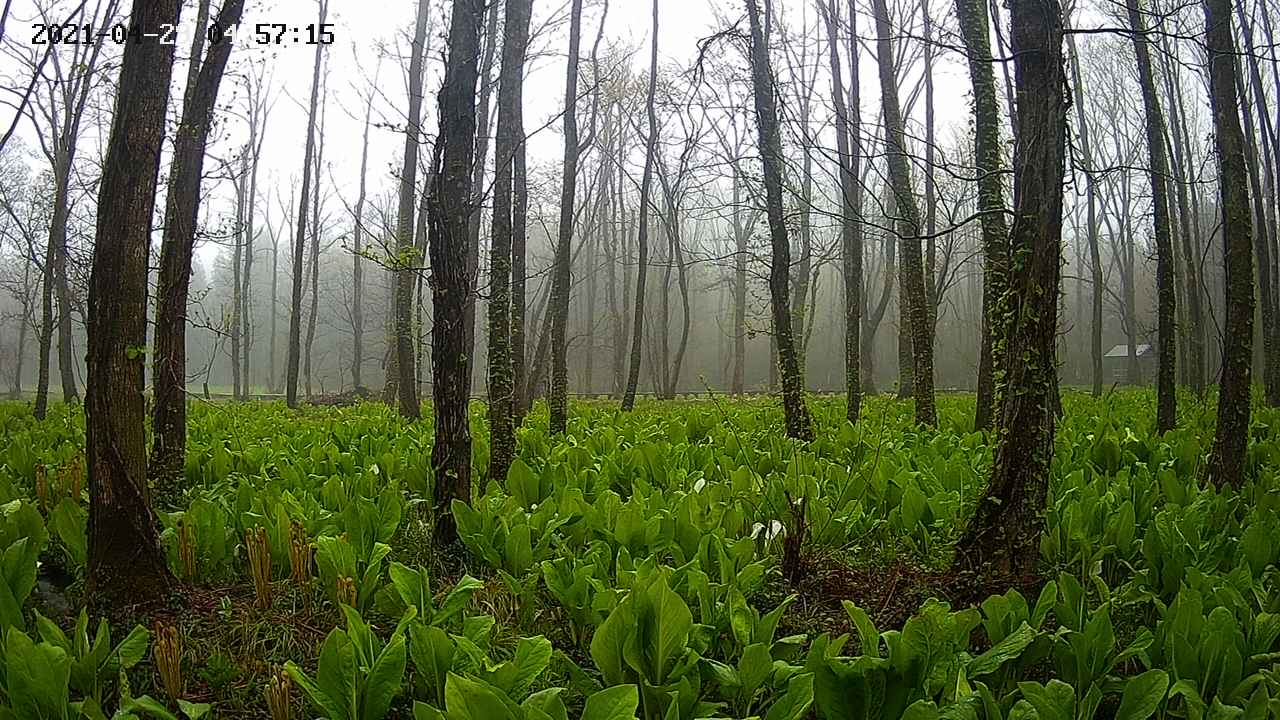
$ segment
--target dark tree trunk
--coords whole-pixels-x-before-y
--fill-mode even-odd
[[[171,490],[182,479],[185,461],[186,419],[186,327],[191,267],[200,198],[200,187],[207,141],[220,84],[230,54],[231,42],[212,45],[184,102],[182,119],[176,131],[173,160],[169,175],[158,281],[154,337],[152,422],[153,438],[150,459],[150,478],[162,493]],[[237,23],[243,8],[243,0],[229,0],[219,12],[218,23]]]
[[[1014,217],[1010,233],[1010,269],[1007,287],[999,308],[1003,324],[999,334],[1008,344],[1002,369],[1008,379],[1007,390],[1001,394],[991,481],[958,547],[960,559],[967,559],[989,576],[1020,579],[1034,575],[1039,557],[1039,540],[1053,452],[1055,416],[1052,410],[1056,372],[1055,349],[1060,276],[1066,109],[1062,12],[1057,0],[1015,0],[1011,4],[1012,39],[1019,119],[1014,157]]]
[[[859,179],[861,156],[860,143],[852,136],[859,131],[860,111],[854,107],[852,123],[846,102],[837,31],[839,15],[835,0],[827,0],[826,5],[819,5],[824,17],[830,54],[830,65],[841,196],[841,250],[844,281],[844,348],[846,399],[846,420],[856,424],[859,420],[862,393],[859,352],[862,299],[862,231],[860,214]],[[856,13],[850,12],[850,33],[856,32]]]
[[[1004,270],[1007,259],[1008,237],[1001,172],[1003,166],[1000,137],[1000,115],[989,35],[987,7],[984,0],[956,0],[956,12],[966,51],[969,72],[974,94],[974,150],[978,176],[977,184],[983,255],[982,321],[975,421],[975,429],[989,429],[993,421],[996,393],[993,368],[1000,365],[999,344],[992,331],[998,323],[994,314],[997,301],[1004,293]]]
[[[805,401],[803,382],[791,320],[789,292],[790,250],[783,208],[783,160],[780,131],[773,81],[765,35],[761,26],[759,9],[756,0],[745,0],[751,31],[750,57],[753,91],[771,242],[771,263],[769,280],[772,316],[778,352],[778,367],[781,378],[786,433],[789,438],[808,442],[814,438],[813,423]]]
[[[1241,64],[1237,62],[1236,71],[1237,92],[1240,99],[1240,115],[1243,119],[1246,162],[1253,216],[1253,237],[1261,333],[1263,366],[1261,376],[1265,400],[1271,407],[1280,403],[1280,349],[1276,345],[1276,329],[1277,325],[1274,280],[1272,273],[1271,244],[1269,240],[1265,195],[1270,189],[1264,186],[1260,166],[1266,166],[1264,154],[1260,154],[1257,145],[1258,130],[1255,126],[1250,106],[1250,99],[1241,68]]]
[[[47,249],[42,267],[41,298],[41,321],[37,335],[38,351],[38,361],[37,384],[33,413],[36,419],[43,420],[47,414],[50,376],[50,356],[54,326],[53,287],[54,283],[53,272],[52,243]]]
[[[1240,106],[1236,83],[1236,48],[1231,25],[1231,0],[1203,0],[1207,48],[1209,55],[1209,92],[1213,113],[1225,260],[1226,320],[1215,438],[1206,472],[1208,478],[1217,485],[1242,485],[1250,418],[1250,383],[1254,308],[1252,227],[1244,140],[1239,113]]]
[[[320,74],[323,45],[318,44],[315,48],[312,81],[309,106],[302,178],[292,265],[292,292],[286,375],[286,403],[291,408],[298,407],[298,384],[301,356],[301,315],[303,280],[304,254],[307,234],[307,209],[311,194],[311,176],[315,150],[315,118],[320,86]],[[327,14],[328,0],[319,0],[319,23],[324,24]]]
[[[503,482],[515,453],[513,418],[514,386],[512,363],[511,314],[511,261],[513,161],[516,148],[525,140],[514,132],[521,126],[523,73],[531,12],[531,0],[508,0],[506,5],[498,100],[491,235],[489,316],[488,381],[490,436],[490,459],[488,478]]]
[[[548,397],[550,416],[550,431],[553,435],[565,432],[568,414],[567,405],[568,370],[567,365],[567,327],[568,323],[574,211],[579,153],[579,144],[576,107],[578,90],[579,52],[582,0],[572,0],[570,12],[570,31],[566,81],[564,123],[564,145],[561,198],[557,241],[555,246],[550,303],[552,318],[551,352],[552,356],[551,382]]]
[[[1176,426],[1175,290],[1173,272],[1174,265],[1167,185],[1169,166],[1164,141],[1165,125],[1155,86],[1154,75],[1143,16],[1138,0],[1127,0],[1127,11],[1131,27],[1143,97],[1154,220],[1154,231],[1157,254],[1158,338],[1159,367],[1157,378],[1157,431],[1164,434]]]
[[[414,240],[414,227],[415,195],[423,88],[423,75],[424,51],[428,29],[430,3],[426,0],[419,0],[409,68],[409,105],[400,178],[397,223],[397,256],[395,264],[395,291],[394,302],[396,350],[398,362],[398,401],[400,414],[411,420],[419,419],[421,411],[417,388],[415,348],[413,326],[413,296],[418,260]]]
[[[921,251],[920,233],[921,229],[920,215],[912,185],[903,120],[897,92],[886,0],[873,0],[876,30],[879,73],[882,95],[882,109],[885,122],[886,150],[898,219],[902,252],[902,284],[907,312],[912,355],[912,393],[915,399],[915,415],[917,422],[930,426],[938,424],[934,396],[932,331]]]
[[[652,11],[651,51],[646,108],[648,122],[644,168],[642,176],[638,213],[639,217],[637,237],[638,245],[638,262],[633,319],[633,327],[627,381],[621,407],[625,411],[633,410],[638,386],[642,353],[644,308],[648,259],[648,231],[649,205],[658,128],[655,109],[656,77],[658,70],[657,50],[658,46],[658,0],[653,0]]]
[[[432,461],[435,480],[435,540],[441,544],[452,544],[458,538],[450,507],[453,500],[471,503],[471,437],[468,412],[469,401],[470,349],[466,344],[465,308],[473,291],[468,265],[468,228],[471,209],[471,176],[475,154],[477,62],[480,48],[480,30],[485,10],[484,0],[455,0],[451,19],[444,81],[438,95],[439,132],[429,205],[429,257],[433,272],[432,293],[432,368],[435,427]]]
[[[164,599],[176,585],[159,544],[155,517],[148,502],[145,412],[143,393],[146,334],[148,247],[174,53],[173,46],[152,42],[131,42],[125,47],[100,186],[95,244],[88,299],[88,379],[86,393],[86,450],[90,499],[86,593],[99,613]],[[179,0],[135,0],[129,22],[143,32],[159,33],[161,24],[178,25],[180,10]]]

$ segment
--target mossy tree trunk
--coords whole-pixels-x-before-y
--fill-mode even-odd
[[[981,338],[975,419],[975,429],[991,428],[996,401],[996,383],[994,368],[1000,365],[1000,343],[993,332],[998,320],[995,314],[996,303],[1004,291],[1004,274],[1008,251],[1008,228],[1006,224],[1002,174],[1003,163],[1000,136],[1000,114],[990,41],[987,7],[984,0],[955,0],[956,13],[965,46],[969,73],[973,89],[974,151],[977,170],[977,199],[982,237],[983,271]]]
[[[508,0],[505,11],[504,35],[497,105],[496,159],[491,230],[488,365],[488,383],[490,434],[490,459],[488,478],[503,482],[515,452],[514,431],[514,382],[512,360],[511,314],[511,286],[513,162],[516,149],[525,139],[515,133],[521,125],[523,72],[531,12],[531,0]]]
[[[998,334],[1007,344],[1002,370],[1007,379],[996,421],[996,445],[989,484],[958,547],[958,561],[973,563],[987,578],[1007,577],[1020,578],[1035,573],[1052,457],[1055,422],[1053,407],[1057,371],[1055,353],[1060,276],[1066,110],[1062,12],[1058,0],[1015,0],[1011,3],[1012,53],[1016,59],[1015,78],[1019,122],[1015,133],[1014,174],[1015,213],[1010,233],[1010,269],[1007,288],[997,310],[1004,323]]]

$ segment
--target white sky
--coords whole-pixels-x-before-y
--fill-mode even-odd
[[[336,219],[346,203],[355,203],[365,99],[377,71],[374,123],[401,124],[406,103],[405,72],[395,55],[407,55],[415,8],[414,0],[329,0],[335,42],[326,49],[328,72],[326,126],[323,134],[327,213]],[[274,104],[268,123],[259,178],[259,219],[266,212],[277,225],[281,222],[280,200],[288,204],[291,185],[299,183],[304,152],[306,111],[315,47],[289,43],[276,47],[251,43],[256,23],[284,23],[298,28],[317,21],[317,0],[249,0],[218,105],[244,108],[244,79],[250,64],[269,63]],[[534,38],[525,89],[525,124],[527,131],[554,121],[563,104],[564,66],[569,0],[534,0],[534,28],[555,21],[557,27]],[[697,54],[696,42],[720,29],[716,15],[736,19],[743,13],[741,0],[659,0],[659,62],[689,66]],[[631,60],[638,74],[647,70],[651,6],[649,0],[609,0],[604,43],[616,42],[636,50]],[[954,57],[937,67],[937,115],[939,139],[949,138],[952,125],[967,123],[967,76]],[[386,126],[372,130],[368,180],[371,194],[391,188],[401,162],[403,135]],[[424,128],[433,135],[436,128],[435,93],[439,86],[447,29],[444,10],[451,0],[432,0],[431,70],[424,100]],[[217,168],[217,158],[232,159],[247,138],[247,125],[229,118],[211,148],[206,174]],[[531,164],[558,161],[562,146],[558,119],[530,140]],[[819,34],[813,0],[773,0],[781,22],[799,26],[803,15]],[[863,47],[864,120],[873,122],[879,94],[874,72],[873,47]],[[203,220],[230,212],[230,185],[206,181]],[[585,0],[582,36],[583,57],[589,53],[599,25],[603,0]],[[35,0],[16,1],[6,43],[29,33]],[[195,20],[193,7],[185,7],[177,44],[180,59],[186,57]],[[176,65],[171,108],[179,105],[186,64]],[[820,105],[828,105],[829,85],[823,73],[818,88]],[[206,266],[218,249],[208,244],[198,254]],[[870,17],[862,16],[860,30],[864,37],[872,32]],[[0,122],[7,124],[13,110],[0,107]],[[950,12],[945,3],[935,3],[935,14]],[[388,48],[388,56],[379,64],[379,48]],[[31,137],[29,123],[23,123],[20,134]],[[736,100],[749,106],[749,97]],[[71,0],[57,0],[71,8]]]

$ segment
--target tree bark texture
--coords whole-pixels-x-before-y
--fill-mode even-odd
[[[471,499],[471,443],[468,396],[471,348],[466,345],[465,308],[473,290],[468,265],[468,229],[471,207],[471,176],[475,152],[476,116],[476,92],[481,25],[485,10],[484,0],[455,0],[450,25],[444,82],[438,96],[439,135],[429,203],[429,253],[432,270],[432,367],[435,428],[432,461],[435,480],[435,540],[441,544],[453,544],[458,536],[449,505],[456,499],[469,504]]]
[[[1014,0],[1011,4],[1012,42],[1019,123],[1015,134],[1014,175],[1015,212],[1010,233],[1010,272],[998,316],[1004,320],[998,336],[1007,344],[1002,370],[1007,378],[1006,391],[1002,392],[990,483],[958,547],[960,555],[978,566],[984,573],[1017,578],[1034,575],[1039,557],[1039,538],[1053,452],[1055,417],[1052,408],[1056,373],[1055,346],[1060,277],[1066,109],[1062,10],[1057,0]]]
[[[125,45],[100,187],[96,234],[88,301],[88,381],[86,391],[86,451],[90,497],[86,597],[93,599],[97,611],[114,610],[165,597],[176,584],[159,544],[155,517],[148,502],[144,386],[149,239],[174,55],[174,46],[140,40]],[[130,21],[133,27],[158,34],[161,23],[178,24],[180,0],[134,0]]]

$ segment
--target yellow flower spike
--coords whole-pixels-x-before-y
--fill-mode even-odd
[[[246,531],[246,542],[252,575],[254,582],[256,602],[259,609],[268,609],[271,605],[271,593],[270,588],[272,564],[269,545],[265,529],[259,525]]]
[[[272,720],[291,720],[291,695],[292,683],[288,675],[280,668],[276,668],[272,674],[265,688],[265,693],[270,716]]]
[[[162,685],[172,704],[182,696],[183,680],[181,666],[181,643],[177,628],[169,623],[157,622],[154,630],[155,638],[153,649],[153,658],[157,669],[161,677]]]
[[[338,602],[352,607],[356,606],[357,592],[353,578],[343,576],[339,576],[336,581],[336,593]]]
[[[177,527],[179,558],[182,565],[184,576],[188,581],[194,580],[197,572],[196,545],[193,527],[184,519],[178,521]]]

